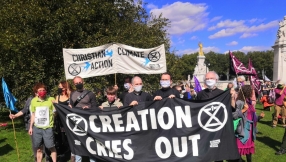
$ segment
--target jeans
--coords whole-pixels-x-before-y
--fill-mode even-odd
[[[75,155],[75,162],[82,162],[82,157],[78,155]],[[96,160],[95,159],[91,159],[90,157],[90,162],[96,162]]]

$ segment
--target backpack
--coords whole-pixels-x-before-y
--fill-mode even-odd
[[[275,101],[275,94],[273,89],[272,89],[269,91],[269,95],[267,97],[267,101],[269,104],[273,104]]]

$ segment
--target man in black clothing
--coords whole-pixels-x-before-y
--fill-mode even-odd
[[[205,100],[213,98],[219,95],[224,92],[223,90],[219,89],[215,86],[219,78],[216,72],[214,71],[210,71],[205,75],[204,82],[207,88],[197,93],[197,100]],[[232,97],[231,106],[234,107],[235,107],[235,101],[234,96],[235,94],[233,92]],[[219,161],[214,161],[217,162],[223,162],[223,160]]]
[[[82,78],[78,76],[76,76],[75,78],[74,76],[73,82],[76,88],[76,91],[72,92],[70,98],[70,106],[73,107],[80,107],[84,109],[87,108],[92,108],[90,107],[96,108],[97,104],[96,103],[96,98],[94,93],[90,91],[84,90],[84,83]]]
[[[153,100],[150,94],[147,93],[142,91],[143,83],[141,78],[137,76],[136,76],[132,78],[132,82],[133,92],[126,94],[124,100],[124,106],[133,106],[138,105],[139,102],[150,101],[152,101]]]
[[[223,90],[219,89],[215,86],[217,81],[218,81],[218,76],[216,72],[212,71],[209,72],[205,75],[204,82],[207,87],[203,90],[197,93],[197,100],[206,100],[214,97],[224,92]]]
[[[163,73],[161,76],[160,84],[162,88],[158,90],[153,94],[154,98],[152,99],[157,100],[162,100],[162,99],[167,97],[170,98],[180,98],[180,94],[177,90],[170,87],[170,86],[172,83],[172,79],[170,74],[166,72],[167,73]]]
[[[101,110],[97,107],[96,101],[96,97],[94,93],[90,91],[86,90],[84,90],[84,83],[83,79],[79,76],[75,76],[73,80],[73,82],[76,88],[76,91],[72,92],[70,96],[70,107],[81,107],[82,109],[86,109],[93,108],[97,110]],[[76,156],[75,157],[71,157],[77,162],[81,162],[82,160],[82,156],[78,155],[74,155],[72,152],[72,156]],[[90,158],[90,162],[96,162],[96,160]]]
[[[121,102],[124,102],[125,95],[133,91],[133,88],[131,83],[132,77],[130,76],[128,76],[124,78],[124,88],[125,90],[121,93],[119,98]]]

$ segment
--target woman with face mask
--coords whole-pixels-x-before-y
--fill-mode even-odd
[[[69,147],[66,135],[65,136],[65,131],[62,124],[61,123],[59,116],[55,116],[55,131],[57,132],[55,135],[56,138],[54,139],[58,142],[56,142],[58,145],[57,149],[58,148],[57,152],[60,158],[60,161],[67,162],[70,158],[71,160],[73,162],[75,161],[74,155],[70,157],[71,153]],[[61,81],[58,86],[58,90],[57,91],[58,95],[56,96],[56,100],[53,102],[56,103],[65,105],[69,105],[69,99],[70,95],[73,90],[69,83],[66,81]]]
[[[55,103],[57,103],[67,105],[69,104],[69,101],[70,95],[73,90],[69,83],[66,81],[61,81],[58,86],[57,94],[59,94],[56,97]]]

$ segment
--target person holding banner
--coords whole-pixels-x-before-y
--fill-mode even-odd
[[[219,95],[225,91],[222,90],[217,88],[216,85],[217,82],[219,78],[218,74],[214,71],[210,71],[205,75],[204,80],[206,88],[197,93],[196,101],[197,100],[205,100],[213,98]],[[230,92],[232,96],[231,102],[231,106],[234,107],[235,107],[235,93],[231,91]],[[221,161],[215,161],[218,162],[223,162],[223,160],[219,160]]]
[[[77,90],[70,94],[70,104],[69,106],[73,108],[78,107],[83,108],[81,109],[94,108],[98,108],[99,111],[99,109],[96,104],[96,98],[94,93],[90,91],[86,90],[84,90],[84,83],[83,79],[79,76],[75,76],[73,80],[73,82]],[[75,160],[76,162],[80,162],[82,161],[82,157],[78,155],[75,155]],[[90,159],[90,162],[96,162],[96,160],[92,159]],[[73,154],[72,155],[73,157]]]
[[[124,101],[124,106],[133,106],[138,105],[138,102],[152,101],[153,100],[150,94],[147,93],[142,91],[142,89],[143,85],[142,80],[139,76],[135,76],[134,78],[133,76],[131,83],[132,81],[132,86],[134,90],[133,92],[126,94]]]
[[[56,100],[52,97],[47,97],[47,92],[46,87],[43,83],[39,83],[37,84],[36,85],[37,93],[37,97],[36,97],[32,99],[30,107],[31,111],[31,120],[30,124],[29,133],[31,135],[34,142],[34,145],[37,149],[37,162],[41,162],[42,161],[43,153],[43,142],[45,146],[45,147],[49,149],[51,152],[51,156],[53,161],[56,162],[57,154],[55,147],[53,129],[54,119],[54,115],[55,109],[53,105],[53,101]]]
[[[55,132],[56,147],[58,155],[58,160],[62,161],[60,162],[67,161],[69,161],[68,160],[70,156],[71,161],[72,162],[76,161],[75,160],[75,158],[71,153],[70,148],[68,144],[67,137],[65,133],[65,131],[58,115],[56,115],[55,118],[55,122],[54,126],[56,133]],[[73,92],[73,90],[70,84],[66,81],[61,81],[58,86],[58,95],[56,96],[56,100],[53,102],[56,103],[65,105],[69,105],[69,100],[71,92]]]
[[[79,76],[75,76],[73,80],[73,82],[76,88],[76,91],[72,92],[70,96],[70,106],[73,107],[81,107],[83,109],[87,108],[96,107],[96,98],[94,93],[90,91],[86,90],[84,90],[84,84],[83,79]]]
[[[170,87],[170,86],[172,83],[172,78],[170,74],[166,72],[167,73],[163,73],[161,76],[160,84],[162,88],[156,91],[153,95],[154,96],[153,100],[162,100],[162,99],[167,97],[170,98],[180,98],[180,94],[177,90]]]
[[[108,87],[106,91],[107,97],[107,101],[102,103],[101,107],[100,105],[99,108],[103,109],[105,107],[115,107],[119,108],[124,105],[119,101],[117,100],[116,99],[117,90],[113,87]]]
[[[219,77],[218,76],[216,72],[215,71],[211,71],[209,72],[205,75],[204,80],[205,86],[208,87],[203,90],[197,93],[197,95],[196,99],[199,100],[206,100],[214,97],[219,95],[220,94],[224,92],[223,90],[217,88],[216,86],[216,82],[217,82]]]
[[[131,83],[132,77],[130,76],[128,76],[124,78],[124,88],[125,90],[121,93],[119,98],[121,102],[124,102],[125,95],[129,93],[133,92],[133,88]]]

